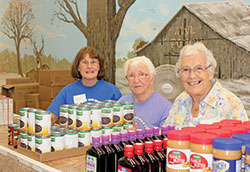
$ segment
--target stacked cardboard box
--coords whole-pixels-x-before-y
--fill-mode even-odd
[[[40,70],[39,73],[39,99],[40,109],[42,109],[46,110],[50,104],[57,95],[60,92],[63,87],[73,82],[74,82],[74,80],[71,75],[71,71],[69,70]]]
[[[0,125],[7,124],[13,124],[13,99],[11,98],[5,97],[7,96],[1,96],[0,94]]]
[[[13,99],[14,107],[14,113],[20,114],[19,113],[19,109],[26,106],[25,96],[28,94],[38,93],[39,89],[39,87],[38,83],[17,83],[19,84],[15,84],[3,85],[2,88],[2,95],[6,95],[5,96]]]

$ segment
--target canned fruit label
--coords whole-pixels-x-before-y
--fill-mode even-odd
[[[89,146],[90,144],[91,135],[90,131],[84,132],[79,131],[78,134],[78,147]]]
[[[241,172],[241,159],[230,160],[220,159],[214,157],[213,160],[213,172]]]
[[[35,115],[35,135],[38,137],[46,137],[51,135],[51,113],[49,112],[45,111],[43,112],[37,112]]]
[[[113,124],[116,125],[123,125],[124,121],[123,117],[122,108],[121,106],[114,106],[113,109]]]
[[[60,126],[63,127],[67,127],[68,125],[68,105],[61,105],[60,108]]]
[[[111,135],[113,132],[113,127],[109,128],[103,128],[102,130],[102,134],[106,134]],[[111,140],[111,137],[110,138]]]
[[[35,140],[35,148],[36,152],[40,153],[40,154],[48,152],[51,152],[51,140],[50,136],[48,137],[36,137]]]
[[[63,135],[55,135],[57,136],[52,135],[51,138],[51,152],[62,150],[64,150],[65,146],[65,136]]]
[[[35,135],[32,135],[28,134],[28,149],[34,152],[35,150]]]
[[[77,130],[80,131],[87,131],[91,130],[91,113],[90,109],[77,109]]]
[[[69,107],[68,110],[68,128],[72,129],[76,129],[76,110],[75,106],[73,107]]]
[[[125,122],[131,122],[133,120],[134,116],[134,108],[133,104],[125,104],[123,107],[123,118]]]
[[[113,128],[113,132],[119,132],[123,131],[123,126],[114,126]]]
[[[126,130],[128,128],[132,128],[133,130],[134,127],[132,123],[124,123],[123,125],[123,129]]]
[[[103,107],[101,110],[102,126],[105,127],[112,127],[113,125],[113,121],[112,108],[108,107]]]
[[[28,114],[28,134],[35,134],[35,111],[29,111]]]
[[[212,165],[213,155],[211,154],[202,154],[191,152],[190,161],[190,167],[192,172],[198,172],[202,170],[206,171],[207,172],[212,171]]]
[[[65,135],[65,149],[69,149],[78,147],[78,137],[77,133],[68,133],[66,134]]]
[[[95,109],[91,109],[91,128],[94,129],[98,129],[102,128],[102,124],[101,121],[102,123],[101,112],[101,108],[93,108]]]
[[[28,125],[27,127],[28,119],[28,109],[21,109],[20,112],[20,130],[23,132],[27,132],[27,129]]]
[[[184,170],[188,170],[189,168],[190,163],[189,161],[190,153],[190,149],[177,149],[167,148],[167,167],[173,169]]]
[[[28,139],[27,136],[28,136],[27,132],[21,132],[20,135],[20,146],[24,148],[27,148],[28,143]]]

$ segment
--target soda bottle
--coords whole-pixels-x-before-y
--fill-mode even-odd
[[[161,140],[162,139],[160,135],[159,137],[159,127],[153,127],[153,135],[152,139],[155,140]]]
[[[136,129],[136,142],[139,143],[143,143],[144,145],[143,134],[143,130],[141,129]]]
[[[144,141],[152,141],[152,129],[150,128],[145,128],[144,131],[145,134]]]
[[[100,143],[100,136],[92,136],[92,147],[89,148],[86,152],[86,171],[101,172],[107,172],[107,162],[105,158],[105,151],[101,148]]]
[[[151,141],[146,141],[145,144],[145,157],[149,160],[150,164],[150,168],[151,172],[159,172],[159,160],[155,155],[153,152],[153,142]]]
[[[120,144],[123,149],[124,149],[124,146],[129,144],[129,143],[127,139],[127,132],[120,132]]]
[[[139,162],[136,160],[135,160],[133,152],[134,148],[133,145],[125,145],[124,150],[124,157],[123,157],[118,160],[118,172],[126,172],[124,171],[131,172],[141,172],[141,168]]]
[[[167,134],[168,128],[167,126],[161,126],[161,135],[162,139],[167,138]]]
[[[115,151],[117,157],[116,166],[118,166],[118,160],[122,157],[124,156],[124,150],[119,143],[119,133],[112,133],[111,136],[111,146]]]
[[[117,171],[117,167],[116,163],[117,161],[117,157],[115,153],[115,151],[109,144],[110,136],[106,134],[103,134],[102,137],[102,144],[101,148],[105,151],[105,157],[107,160],[108,164],[107,168],[107,172],[115,172]]]
[[[163,141],[163,151],[165,156],[167,156],[167,143],[168,139],[166,138],[165,138],[161,141]]]
[[[159,160],[159,172],[166,172],[166,155],[163,153],[162,148],[162,140],[155,140],[153,141],[154,147],[154,153],[157,157]]]
[[[135,151],[133,152],[135,152],[135,156],[134,156],[136,160],[140,163],[141,171],[144,172],[149,172],[149,160],[147,159],[146,158],[143,153],[143,149],[144,145],[143,143],[135,143],[134,146]]]
[[[128,140],[129,144],[133,145],[135,145],[133,144],[137,142],[135,141],[136,139],[135,140],[136,135],[135,137],[136,133],[135,130],[128,130]]]

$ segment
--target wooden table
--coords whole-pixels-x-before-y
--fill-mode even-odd
[[[85,161],[86,155],[81,155],[83,156],[79,156],[68,158],[57,160],[46,162],[43,163],[56,169],[67,172],[69,171],[76,172],[85,171]],[[4,125],[0,126],[0,145],[12,150],[8,145],[7,142],[8,135],[7,133],[8,129],[7,125]],[[17,168],[16,172],[19,170]]]

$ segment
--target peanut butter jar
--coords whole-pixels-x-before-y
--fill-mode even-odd
[[[242,143],[240,140],[229,138],[215,138],[213,141],[213,172],[241,172],[241,147]]]
[[[250,172],[250,144],[248,144],[245,146],[246,150],[245,163],[245,172]]]
[[[182,130],[171,130],[169,131],[168,132],[167,151],[167,172],[189,172],[190,168],[189,166],[190,162],[189,163],[190,151],[190,136],[189,132]]]
[[[192,134],[190,139],[191,143],[190,148],[191,148],[190,161],[190,171],[193,172],[212,172],[212,166],[213,156],[212,152],[213,152],[212,144],[213,140],[216,136],[212,134],[202,133],[198,133],[200,134]]]

